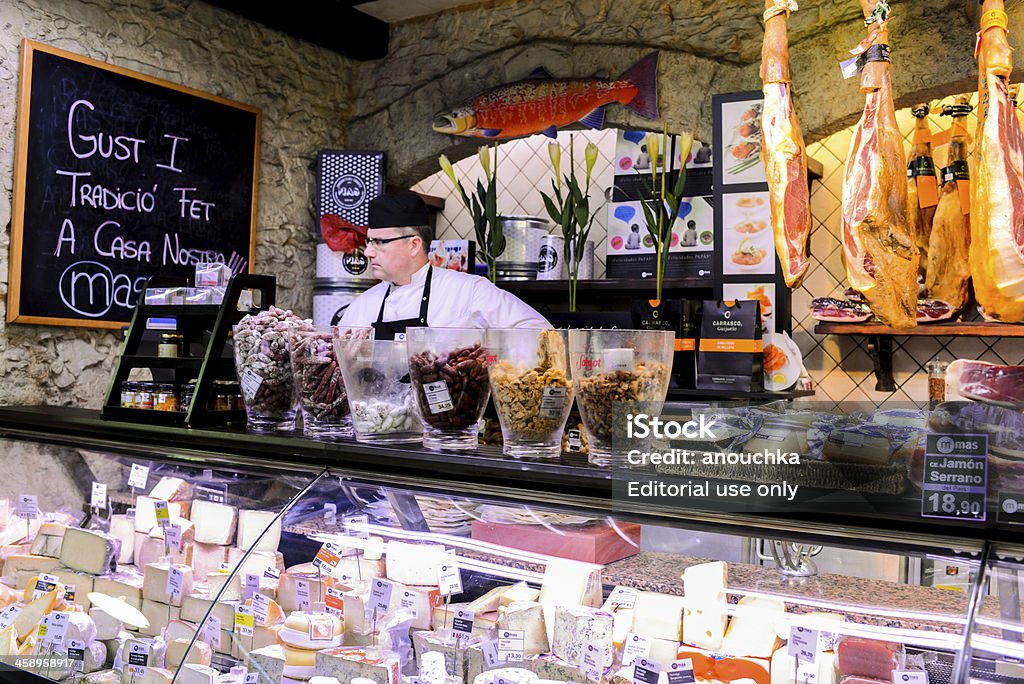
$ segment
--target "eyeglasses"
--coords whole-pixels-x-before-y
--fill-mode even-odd
[[[366,238],[366,246],[371,247],[378,248],[395,241],[405,239],[416,237],[416,235],[404,235],[400,236],[387,238]]]

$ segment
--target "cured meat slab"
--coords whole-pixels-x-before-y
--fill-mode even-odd
[[[982,361],[964,360],[956,360],[949,365],[946,378],[947,390],[951,395],[1012,408],[1024,408],[1024,366],[1007,366]]]

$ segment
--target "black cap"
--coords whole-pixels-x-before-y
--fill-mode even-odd
[[[369,202],[369,228],[406,227],[412,227],[429,225],[429,214],[427,206],[420,196],[414,192],[408,190],[389,195],[380,195]]]

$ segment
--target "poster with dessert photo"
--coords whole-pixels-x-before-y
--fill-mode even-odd
[[[774,330],[774,316],[776,308],[776,289],[774,283],[725,283],[723,287],[723,299],[730,300],[758,300],[760,304],[762,326],[767,330]]]
[[[754,274],[773,275],[775,271],[775,256],[773,235],[770,224],[770,211],[767,192],[748,192],[725,195],[722,199],[723,205],[723,232],[722,273],[729,275],[747,275]]]

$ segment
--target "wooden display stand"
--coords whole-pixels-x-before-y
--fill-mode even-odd
[[[229,422],[245,422],[245,412],[237,410],[219,411],[206,409],[213,394],[213,383],[218,380],[237,380],[233,358],[223,356],[233,327],[247,314],[267,309],[275,303],[276,281],[272,276],[241,274],[230,279],[221,305],[165,305],[145,304],[142,298],[136,307],[121,354],[116,363],[101,414],[102,419],[188,427],[223,425]],[[173,371],[174,382],[180,386],[194,378],[196,386],[188,411],[164,411],[121,407],[121,386],[134,368],[165,369]],[[176,333],[183,335],[185,355],[176,357],[139,355],[140,346],[150,318],[175,318]],[[186,287],[186,280],[155,276],[147,281],[146,289]],[[244,290],[253,290],[253,303],[259,303],[251,309],[238,311],[239,298]],[[188,356],[188,350],[198,346],[205,348],[201,356]]]

